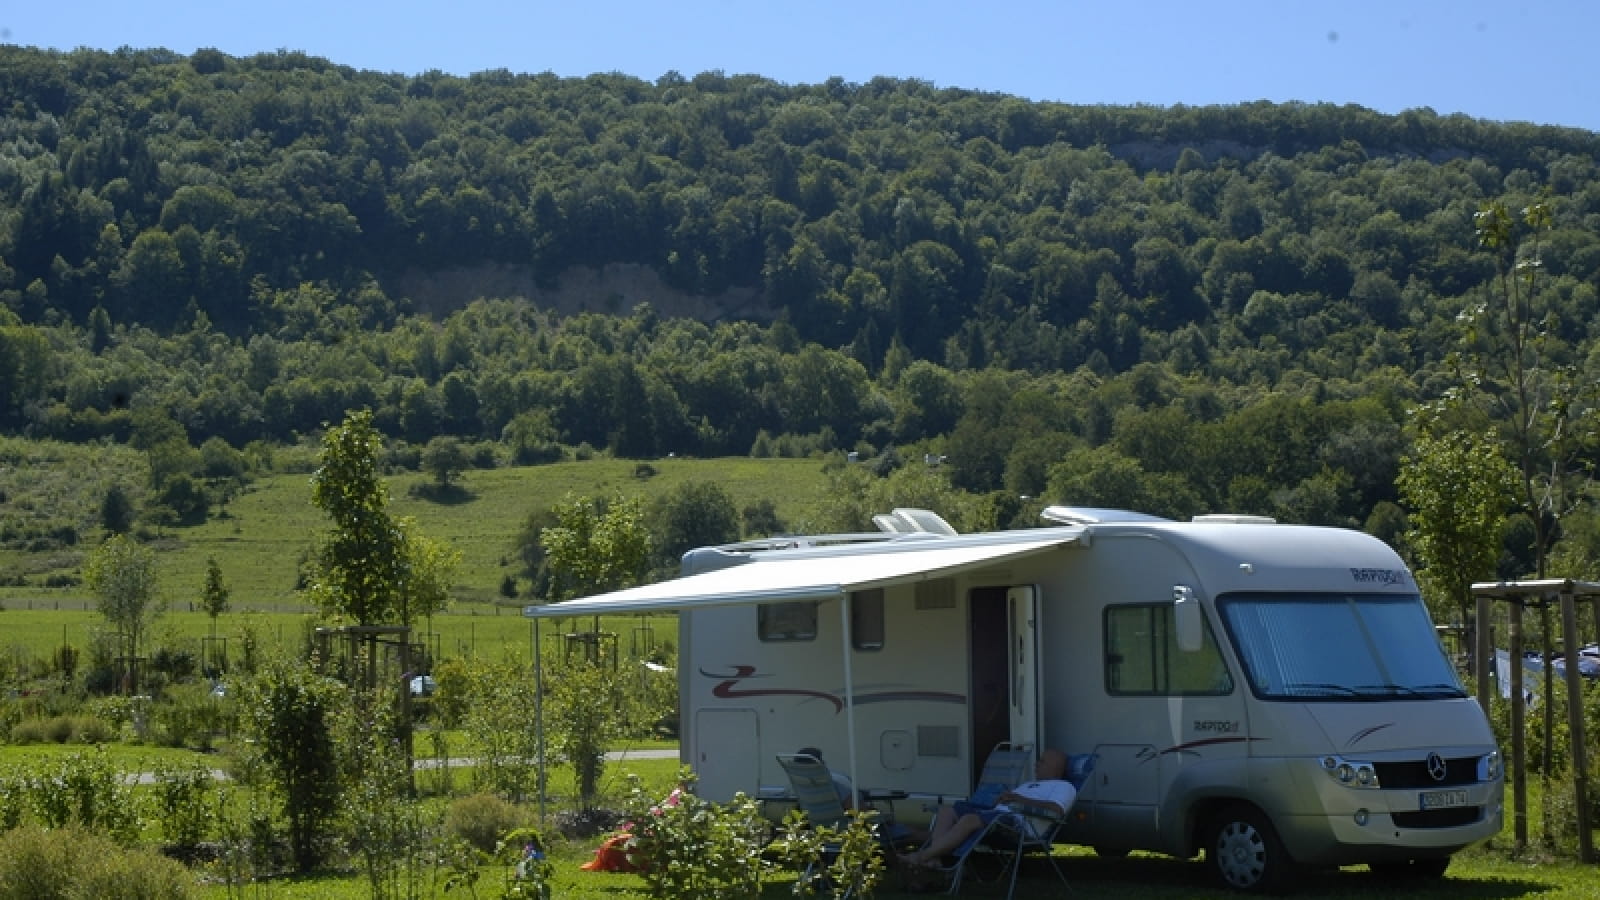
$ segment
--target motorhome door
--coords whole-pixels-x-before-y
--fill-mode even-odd
[[[991,749],[1000,742],[1027,742],[1038,746],[1040,730],[1038,707],[1038,663],[1036,641],[1036,593],[1033,587],[985,587],[972,590],[969,595],[969,685],[970,761],[974,779]]]
[[[1038,749],[1043,749],[1040,740],[1041,731],[1038,713],[1040,667],[1036,643],[1036,590],[1033,586],[1011,587],[1007,592],[1008,630],[1010,653],[1010,733],[1012,741],[1031,743]]]

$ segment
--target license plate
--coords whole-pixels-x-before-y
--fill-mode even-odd
[[[1439,791],[1422,792],[1419,796],[1419,806],[1421,810],[1425,810],[1465,806],[1469,803],[1467,790],[1443,790]]]

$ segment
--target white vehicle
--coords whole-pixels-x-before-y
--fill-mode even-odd
[[[779,538],[689,552],[678,579],[548,607],[529,607],[534,616],[679,611],[682,760],[697,772],[701,795],[723,800],[785,783],[774,755],[816,745],[861,788],[932,798],[966,796],[989,748],[1004,739],[1055,748],[1094,762],[1060,839],[1111,854],[1147,849],[1186,859],[1202,852],[1224,882],[1241,890],[1270,890],[1297,868],[1365,864],[1390,875],[1440,876],[1453,853],[1498,833],[1503,819],[1501,759],[1484,714],[1454,674],[1406,566],[1386,544],[1359,531],[1279,524],[1257,517],[1205,516],[1183,523],[1123,511],[1050,507],[1043,528],[961,536],[931,512],[904,509],[876,518],[882,533]]]

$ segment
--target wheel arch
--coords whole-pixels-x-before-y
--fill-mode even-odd
[[[1252,809],[1272,822],[1271,816],[1263,807],[1247,798],[1232,794],[1218,794],[1195,797],[1185,810],[1182,828],[1181,858],[1192,858],[1200,854],[1205,847],[1207,831],[1213,819],[1227,809],[1243,806]]]

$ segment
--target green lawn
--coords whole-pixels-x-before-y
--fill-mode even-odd
[[[1358,867],[1306,875],[1290,892],[1290,896],[1312,900],[1386,900],[1400,896],[1417,900],[1509,900],[1514,897],[1547,900],[1590,900],[1600,896],[1600,869],[1571,862],[1511,862],[1494,850],[1481,850],[1460,856],[1442,881],[1410,884],[1387,883]],[[1237,900],[1241,894],[1213,886],[1203,863],[1136,854],[1124,860],[1102,860],[1083,848],[1061,848],[1057,854],[1071,888],[1063,888],[1041,860],[1026,861],[1015,894],[1019,900]],[[594,842],[557,842],[553,849],[556,877],[554,897],[575,900],[643,900],[649,896],[640,877],[626,874],[584,872],[577,867],[591,856]],[[271,882],[263,896],[293,900],[320,898],[367,898],[366,884],[356,874]],[[765,885],[761,900],[792,897],[792,879],[779,873]],[[887,900],[924,896],[903,891],[896,875],[891,872],[874,896]],[[976,883],[963,889],[963,897],[1004,897],[1005,883]],[[476,895],[495,898],[504,869],[485,870]],[[202,896],[222,900],[228,896],[221,887],[212,887]]]
[[[1383,881],[1359,867],[1305,875],[1293,896],[1334,900],[1399,896],[1443,900],[1505,900],[1509,898],[1600,898],[1600,867],[1579,865],[1570,859],[1554,859],[1532,851],[1519,860],[1510,859],[1510,825],[1494,844],[1458,855],[1444,881],[1399,885]],[[1048,868],[1033,860],[1024,867],[1018,898],[1153,900],[1160,898],[1236,898],[1240,895],[1214,887],[1204,864],[1137,853],[1124,860],[1100,859],[1083,847],[1063,847],[1056,850],[1072,887],[1070,893],[1060,890]],[[549,842],[557,878],[555,896],[580,900],[628,900],[647,897],[638,876],[583,872],[577,867],[591,857],[597,839],[565,840],[555,837]],[[360,872],[343,871],[296,879],[275,879],[249,888],[242,896],[269,898],[366,898],[369,891]],[[665,794],[677,771],[677,760],[670,759],[630,759],[607,765],[602,784],[605,805],[620,808],[629,786],[628,774],[637,775],[648,794]],[[105,750],[122,771],[148,771],[156,765],[190,762],[211,767],[221,764],[218,755],[115,744]],[[0,747],[0,768],[83,751],[82,747],[48,746]],[[549,774],[551,795],[545,811],[552,814],[571,806],[571,772],[555,766]],[[435,773],[421,772],[417,781],[432,809],[444,801],[435,794],[440,784]],[[504,870],[485,870],[476,895],[495,898]],[[789,897],[793,885],[777,874],[762,898]],[[890,900],[913,896],[897,890],[898,882],[892,874],[876,896]],[[1004,886],[978,884],[962,893],[972,896],[1004,896]],[[470,786],[470,769],[455,769],[450,778],[456,795]],[[221,900],[230,896],[222,885],[204,886],[201,896]],[[671,748],[670,742],[628,744],[629,749]],[[421,896],[471,896],[464,893],[423,892]],[[426,739],[419,740],[418,757],[426,757]]]

